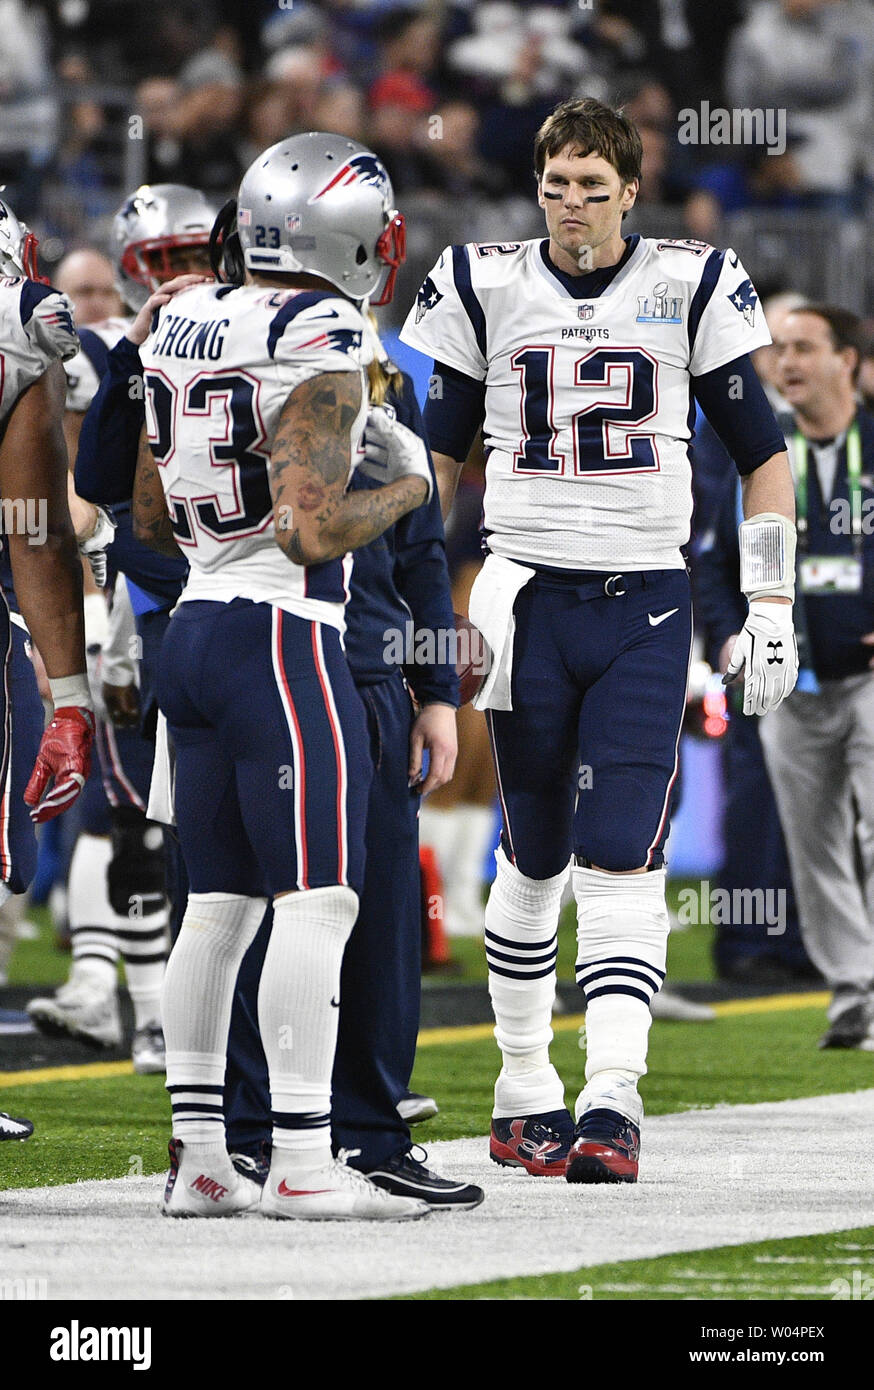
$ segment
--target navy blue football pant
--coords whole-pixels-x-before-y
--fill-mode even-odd
[[[0,659],[5,677],[0,683],[0,726],[4,734],[0,759],[0,879],[14,893],[24,893],[34,877],[37,860],[37,844],[34,827],[23,799],[23,794],[33,769],[44,725],[44,711],[29,653],[29,641],[25,630],[10,619],[6,603],[0,598]]]
[[[541,568],[516,597],[511,711],[488,711],[503,822],[502,842],[505,853],[525,876],[543,880],[563,871],[572,853],[587,864],[614,872],[662,865],[684,708],[692,628],[689,580],[685,570],[652,571],[615,576]],[[606,588],[626,592],[609,597]]]
[[[286,891],[346,884],[360,893],[364,860],[364,818],[371,774],[364,717],[336,629],[300,618],[264,603],[237,598],[229,603],[201,601],[182,604],[172,618],[160,649],[158,693],[176,752],[175,811],[191,892],[273,897]]]
[[[334,1148],[361,1149],[353,1165],[367,1171],[411,1147],[411,1135],[395,1108],[406,1089],[413,1068],[420,1011],[421,951],[417,814],[419,797],[408,788],[408,755],[412,710],[405,684],[399,672],[389,680],[358,688],[365,709],[374,774],[367,808],[365,876],[358,917],[343,958],[338,1042],[333,1076],[332,1133]],[[229,1150],[256,1154],[261,1141],[270,1137],[270,1112],[267,1070],[257,1025],[257,989],[270,929],[265,920],[241,967],[230,1030],[225,1105]]]

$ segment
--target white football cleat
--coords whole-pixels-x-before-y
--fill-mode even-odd
[[[117,990],[114,985],[108,989],[103,983],[83,974],[61,986],[53,996],[33,999],[27,1004],[27,1012],[41,1031],[50,1035],[67,1034],[97,1046],[109,1048],[118,1047],[123,1039]]]
[[[258,1207],[262,1190],[258,1184],[240,1175],[234,1168],[226,1152],[220,1150],[213,1159],[193,1156],[181,1141],[172,1138],[169,1145],[170,1165],[160,1210],[165,1216],[218,1218],[232,1216]]]
[[[311,1170],[304,1179],[305,1186],[299,1186],[301,1180],[275,1169],[271,1171],[261,1196],[261,1211],[264,1215],[282,1219],[317,1220],[386,1220],[393,1221],[419,1219],[430,1214],[429,1204],[416,1198],[396,1196],[370,1182],[365,1175],[347,1166],[342,1157],[319,1169]]]
[[[135,1030],[132,1041],[132,1059],[134,1072],[141,1075],[166,1073],[166,1063],[165,1042],[161,1024],[157,1020]]]

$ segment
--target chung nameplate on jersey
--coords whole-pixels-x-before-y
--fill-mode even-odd
[[[200,322],[179,315],[167,314],[162,317],[152,348],[154,354],[200,360],[217,360],[221,355],[224,344],[224,331],[229,325],[228,319],[206,322]]]

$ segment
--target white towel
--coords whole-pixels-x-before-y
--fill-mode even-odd
[[[476,709],[512,710],[511,682],[515,625],[513,609],[517,594],[537,572],[533,569],[498,555],[489,555],[472,588],[469,607],[470,621],[482,632],[492,653],[491,669],[473,703]]]
[[[175,754],[170,740],[165,716],[159,710],[157,720],[155,754],[147,810],[148,819],[173,827],[176,823],[174,803],[175,791]]]

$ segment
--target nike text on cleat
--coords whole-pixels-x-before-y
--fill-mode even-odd
[[[93,1046],[112,1048],[121,1045],[122,1033],[118,996],[114,985],[109,988],[87,977],[67,981],[53,996],[33,999],[27,1006],[27,1012],[41,1031],[49,1035],[71,1035]]]
[[[468,1183],[451,1181],[440,1177],[425,1166],[426,1152],[420,1149],[424,1159],[418,1161],[410,1151],[395,1155],[367,1174],[371,1182],[397,1196],[415,1197],[426,1202],[431,1209],[446,1211],[470,1209],[480,1205],[485,1195],[481,1187]]]
[[[33,1132],[34,1127],[31,1121],[24,1119],[17,1119],[12,1117],[5,1112],[0,1112],[0,1141],[9,1140],[23,1141],[30,1137]]]
[[[394,1195],[338,1159],[322,1168],[310,1171],[304,1178],[270,1176],[262,1192],[261,1211],[264,1215],[281,1219],[313,1220],[406,1220],[422,1218],[430,1213],[430,1206],[418,1198]]]
[[[569,1152],[574,1133],[572,1117],[567,1109],[515,1118],[492,1118],[489,1155],[491,1160],[502,1166],[521,1167],[534,1176],[564,1176]]]
[[[218,1218],[232,1216],[258,1207],[261,1196],[261,1188],[257,1183],[241,1175],[235,1170],[226,1153],[219,1153],[214,1160],[191,1156],[181,1141],[172,1139],[169,1146],[170,1164],[161,1208],[163,1215],[182,1218],[195,1217]]]
[[[656,616],[648,613],[648,618],[650,626],[657,626],[675,613],[679,611],[677,607],[664,613]]]
[[[593,1108],[587,1110],[576,1126],[574,1140],[567,1163],[566,1178],[569,1183],[632,1183],[637,1181],[640,1146],[640,1132],[638,1126],[618,1112],[606,1109]]]

